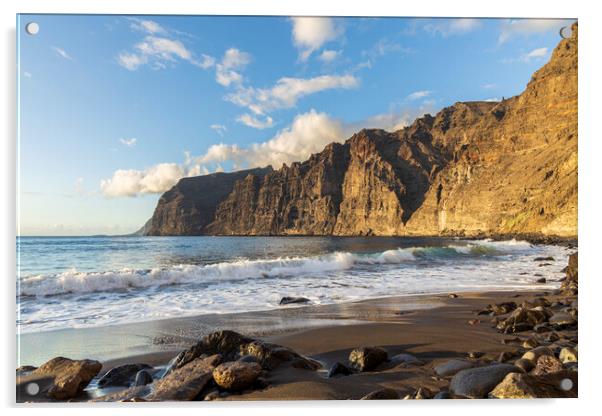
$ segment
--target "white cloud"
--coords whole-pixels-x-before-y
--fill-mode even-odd
[[[131,148],[135,146],[137,142],[137,139],[135,138],[120,138],[119,141],[124,145]]]
[[[242,81],[242,75],[237,71],[244,68],[251,60],[250,54],[241,51],[235,48],[230,48],[225,52],[221,62],[216,65],[216,81],[221,85],[227,87],[233,84],[240,84]]]
[[[483,101],[487,102],[499,102],[502,100],[498,97],[490,97],[492,98],[488,98]]]
[[[493,83],[489,83],[487,84],[483,84],[481,87],[481,88],[486,89],[493,89],[497,88],[497,85]]]
[[[431,95],[432,92],[428,90],[424,90],[420,91],[417,91],[410,94],[406,97],[406,100],[412,101],[415,100],[427,97],[427,96]]]
[[[227,127],[225,125],[219,124],[213,124],[209,127],[212,129],[218,134],[221,136],[227,131]]]
[[[461,18],[459,19],[435,19],[424,25],[423,29],[432,35],[439,35],[443,37],[447,37],[455,35],[459,35],[468,33],[480,27],[481,23],[479,19],[465,18]]]
[[[181,165],[173,163],[161,163],[142,171],[138,170],[124,170],[122,169],[115,171],[111,179],[101,180],[100,189],[105,196],[112,197],[135,196],[139,194],[157,193],[161,193],[166,191],[176,184],[179,179],[185,176],[185,172]]]
[[[161,69],[165,68],[169,65],[174,65],[180,59],[203,69],[209,69],[215,65],[215,58],[209,55],[204,54],[196,55],[190,50],[179,40],[173,36],[181,32],[166,29],[154,21],[131,18],[132,22],[131,26],[135,31],[140,31],[146,34],[144,38],[133,46],[134,51],[125,51],[118,54],[117,59],[118,64],[131,71],[137,70],[140,66],[148,64],[154,69]]]
[[[50,47],[60,56],[65,59],[70,60],[74,59],[63,49],[56,46],[55,46]]]
[[[548,32],[559,31],[564,26],[568,26],[572,24],[574,20],[562,19],[510,19],[508,20],[504,20],[501,24],[501,29],[498,41],[501,44],[516,36],[526,36]]]
[[[279,79],[273,87],[266,89],[258,89],[251,87],[243,87],[233,93],[226,96],[226,100],[242,107],[246,107],[254,113],[258,115],[262,115],[268,112],[278,109],[294,107],[300,98],[322,91],[332,89],[350,89],[359,86],[359,79],[351,75],[323,75],[309,79],[284,77]]]
[[[324,50],[320,55],[318,59],[319,59],[323,62],[328,63],[332,62],[340,56],[342,52],[341,51],[333,50]]]
[[[237,121],[242,123],[250,127],[258,129],[263,129],[268,128],[273,126],[273,121],[272,117],[266,116],[264,120],[262,120],[249,114],[245,113],[237,118]]]
[[[344,28],[340,23],[329,17],[293,17],[291,19],[293,26],[292,31],[293,41],[295,45],[299,50],[299,60],[306,61],[312,53],[318,49],[324,44],[337,38],[344,33]]]
[[[520,57],[516,58],[506,58],[499,61],[505,63],[509,63],[522,62],[527,63],[533,60],[542,60],[546,58],[549,52],[547,47],[543,47],[541,48],[537,48],[529,52],[523,53]]]

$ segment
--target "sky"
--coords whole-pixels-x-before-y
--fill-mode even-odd
[[[496,100],[521,93],[534,71],[544,64],[559,41],[559,28],[571,24],[572,20],[368,18],[68,15],[19,15],[18,20],[18,159],[18,235],[73,235],[126,234],[136,231],[151,217],[159,197],[183,177],[269,165],[275,168],[305,159],[332,141],[342,142],[362,128],[381,128],[392,131],[410,124],[416,117],[437,111],[458,101]],[[36,35],[26,33],[25,26],[33,21],[40,27]]]

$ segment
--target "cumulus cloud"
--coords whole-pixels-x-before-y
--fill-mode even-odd
[[[56,46],[51,46],[52,50],[54,50],[57,55],[65,59],[69,60],[73,60],[73,59],[65,50],[61,48]]]
[[[419,99],[424,98],[431,95],[432,92],[428,90],[420,90],[422,91],[417,91],[410,94],[406,97],[406,100],[411,101]]]
[[[564,26],[569,26],[575,21],[567,19],[510,19],[502,21],[500,33],[498,39],[498,43],[501,44],[516,36],[527,36],[535,34],[558,31]]]
[[[439,35],[443,37],[447,37],[455,35],[460,35],[468,33],[480,27],[481,23],[479,19],[465,18],[458,19],[437,19],[430,21],[422,27],[424,30],[432,35]]]
[[[245,113],[237,118],[237,121],[242,123],[250,127],[258,129],[263,129],[268,128],[273,126],[273,121],[272,117],[266,116],[263,120],[257,117],[255,117],[249,114]]]
[[[243,87],[233,93],[226,96],[227,100],[239,106],[247,108],[257,115],[263,115],[268,112],[278,109],[294,107],[299,99],[305,96],[329,89],[347,89],[356,88],[359,84],[359,79],[351,75],[323,75],[317,77],[306,79],[285,77],[278,80],[274,86],[266,89],[259,89],[251,87]]]
[[[162,163],[143,170],[125,170],[121,169],[114,172],[112,178],[101,180],[100,189],[105,196],[112,197],[135,196],[139,194],[161,193],[166,191],[176,184],[179,179],[185,176],[186,173],[181,165],[173,163]]]
[[[137,139],[135,138],[122,138],[118,140],[124,145],[131,148],[135,146],[137,142]]]
[[[323,62],[328,63],[332,62],[338,58],[341,54],[342,53],[341,51],[333,50],[324,50],[320,55],[318,59],[319,59]]]
[[[196,55],[183,44],[175,35],[181,32],[170,31],[152,20],[144,20],[133,18],[131,26],[134,30],[142,32],[145,34],[144,38],[133,46],[133,51],[124,51],[118,54],[117,59],[118,64],[131,71],[137,70],[140,66],[148,64],[152,69],[161,69],[165,68],[169,65],[175,65],[179,60],[184,61],[203,69],[209,69],[215,65],[215,58],[209,55],[204,54]]]
[[[244,68],[250,62],[251,58],[250,54],[241,51],[235,48],[230,48],[225,52],[221,62],[216,65],[216,81],[221,85],[227,87],[233,84],[240,84],[242,81],[242,76],[238,71]]]
[[[323,45],[328,42],[336,39],[344,33],[344,27],[334,19],[327,17],[293,17],[291,20],[293,25],[292,30],[293,41],[299,52],[299,60],[306,61],[313,52],[319,49]]]

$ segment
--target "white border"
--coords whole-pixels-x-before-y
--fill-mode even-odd
[[[2,373],[0,389],[3,405],[10,407],[14,400],[15,326],[15,269],[16,115],[15,111],[16,93],[15,31],[16,13],[192,14],[253,15],[273,14],[280,15],[414,16],[516,17],[570,17],[579,19],[579,187],[581,191],[579,202],[581,287],[580,356],[582,362],[578,400],[496,401],[441,401],[390,403],[327,402],[237,403],[188,406],[181,404],[166,404],[138,406],[120,405],[90,409],[72,405],[38,407],[20,406],[27,412],[42,411],[46,414],[88,414],[125,413],[127,409],[136,408],[146,414],[165,414],[167,407],[178,407],[178,414],[209,413],[279,415],[305,415],[317,412],[361,414],[376,411],[379,415],[421,412],[435,412],[453,415],[484,414],[518,414],[523,411],[539,414],[578,414],[600,405],[595,400],[600,394],[601,317],[600,304],[602,273],[596,262],[602,248],[599,215],[601,204],[600,192],[602,176],[598,168],[602,154],[600,121],[601,77],[600,53],[602,41],[600,14],[591,1],[542,1],[508,0],[501,2],[471,1],[467,0],[441,1],[428,0],[401,2],[378,0],[355,2],[340,0],[206,0],[202,1],[182,0],[90,0],[86,1],[64,0],[4,0],[0,2],[3,39],[2,46],[2,126],[4,130],[2,157],[2,187],[5,201],[0,206],[2,211],[1,260],[4,270],[1,278],[5,294],[2,322],[5,336],[2,345]]]

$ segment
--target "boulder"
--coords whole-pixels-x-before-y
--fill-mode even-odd
[[[508,373],[517,372],[522,371],[514,365],[506,364],[495,364],[490,366],[466,369],[459,372],[452,378],[450,385],[450,391],[456,395],[468,398],[485,398],[490,391],[503,380]]]
[[[563,348],[562,348],[559,354],[559,358],[562,363],[578,362],[578,354],[576,349],[569,347],[565,347]]]
[[[555,329],[560,330],[568,328],[577,324],[577,322],[571,314],[563,312],[558,312],[553,315],[549,320],[550,325],[552,325]]]
[[[509,399],[551,398],[558,398],[577,397],[577,377],[576,373],[563,372],[550,375],[536,376],[519,373],[510,373],[506,375],[502,382],[497,385],[489,394],[490,398]],[[571,387],[566,390],[562,388]],[[570,382],[565,381],[570,379]]]
[[[303,297],[284,297],[280,300],[279,305],[297,304],[306,303],[310,302],[310,299]]]
[[[549,374],[557,373],[564,370],[563,366],[560,360],[555,357],[551,355],[541,355],[537,360],[535,367],[529,374],[539,376]]]
[[[385,389],[380,389],[372,392],[362,397],[361,400],[395,400],[400,399],[399,394],[394,390],[390,388],[383,388]]]
[[[153,368],[146,364],[137,363],[139,364],[128,364],[112,368],[104,375],[99,379],[97,383],[99,387],[124,386],[129,387],[139,371]]]
[[[230,362],[222,363],[213,370],[213,378],[218,386],[224,389],[232,391],[239,391],[244,390],[251,386],[261,373],[263,368],[258,363],[254,363],[239,361],[232,361]]]
[[[509,317],[502,321],[497,326],[498,330],[505,333],[513,333],[520,332],[532,329],[536,325],[546,321],[548,317],[545,311],[534,309],[528,309],[524,307],[520,307],[515,310],[512,313]]]
[[[345,376],[353,374],[353,370],[345,365],[339,362],[335,362],[330,368],[328,372],[327,377],[330,378],[334,377],[338,375],[343,375]]]
[[[183,366],[174,370],[167,375],[152,384],[152,393],[144,398],[151,401],[190,401],[196,398],[198,395],[212,378],[212,373],[216,365],[220,363],[222,359],[220,355],[216,354],[205,358],[197,358]]]
[[[366,371],[370,371],[374,369],[379,365],[387,360],[388,356],[386,351],[384,349],[376,347],[365,347],[352,350],[349,356],[349,361],[352,367],[362,372]]]
[[[549,348],[544,346],[540,346],[526,352],[525,352],[521,358],[529,360],[533,362],[534,363],[536,363],[540,356],[545,355],[549,355],[553,356],[554,355],[553,351]]]
[[[459,371],[474,367],[475,363],[471,361],[458,359],[452,359],[436,366],[434,369],[436,374],[441,377],[445,377],[452,376],[459,372]]]
[[[100,371],[103,365],[99,362],[94,360],[73,360],[62,357],[56,357],[36,369],[32,374],[40,376],[50,376],[54,377],[54,382],[47,392],[48,397],[59,400],[64,400],[76,397]]]

